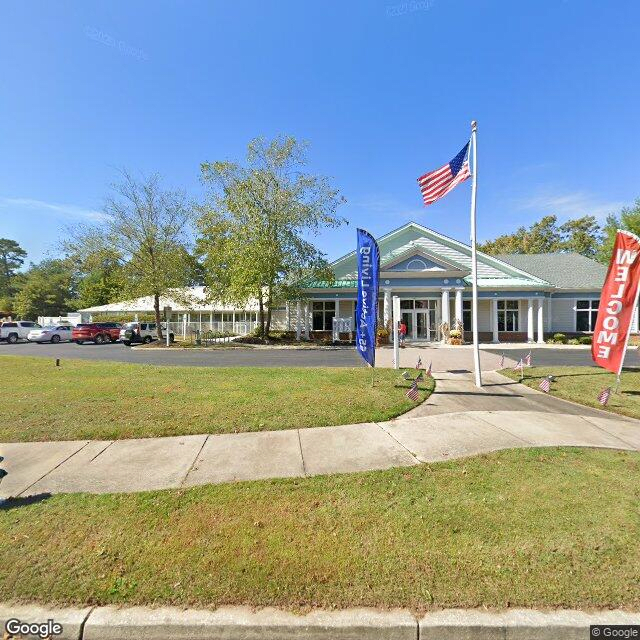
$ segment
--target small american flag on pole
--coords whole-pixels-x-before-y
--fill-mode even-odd
[[[516,364],[514,368],[514,370],[520,370],[522,371],[524,367],[524,362],[522,358],[520,358],[518,362]]]
[[[524,361],[524,365],[529,367],[532,366],[532,354],[531,349],[528,354],[525,356]]]
[[[411,386],[411,388],[405,393],[406,397],[415,402],[419,400],[419,392],[418,387],[416,382],[414,381]]]
[[[424,375],[422,371],[421,370],[415,379],[415,382],[422,382],[424,379]]]
[[[428,368],[426,372],[426,376],[429,377],[433,377],[432,374],[432,362],[430,362]]]
[[[599,394],[598,397],[598,401],[601,405],[606,406],[608,403],[611,393],[611,387],[606,387],[608,388],[604,388]]]
[[[550,380],[548,377],[544,377],[539,386],[540,390],[544,392],[545,393],[549,393],[550,389]]]
[[[422,364],[421,357],[418,357],[418,359],[415,367],[417,371],[418,370],[422,368]]]
[[[503,352],[501,355],[499,367],[501,369],[505,368],[504,367],[505,361],[505,357]]]
[[[468,142],[459,153],[449,162],[443,166],[418,178],[420,189],[425,206],[430,205],[446,195],[456,186],[470,177],[469,162],[468,156],[469,144]]]

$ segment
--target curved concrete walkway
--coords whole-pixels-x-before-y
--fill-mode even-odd
[[[495,373],[485,374],[485,387],[480,390],[475,387],[468,372],[436,373],[436,391],[429,400],[403,416],[387,422],[251,433],[188,436],[131,440],[18,443],[0,444],[0,453],[5,459],[2,464],[9,474],[0,484],[0,497],[75,492],[131,492],[247,480],[304,476],[380,469],[453,459],[502,449],[539,446],[577,446],[640,450],[640,422],[563,401],[547,396]]]

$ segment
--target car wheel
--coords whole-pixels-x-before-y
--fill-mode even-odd
[[[123,343],[125,346],[129,346],[131,345],[131,341],[123,341]]]
[[[108,334],[107,333],[104,337],[104,343],[107,344],[112,342],[112,339],[110,335]]]
[[[54,335],[53,337],[52,335],[51,342],[52,344],[56,344],[60,342],[60,336],[56,335]]]
[[[103,344],[104,340],[104,337],[101,335],[96,335],[94,341],[96,345],[100,345]]]
[[[174,343],[175,339],[175,337],[173,333],[170,333],[169,338],[170,343]]]
[[[11,333],[7,338],[7,342],[10,344],[16,344],[18,340],[18,335],[14,333]]]
[[[148,344],[153,341],[152,340],[151,336],[145,336],[143,340],[144,345],[145,344]]]
[[[79,345],[81,345],[85,342],[82,340],[75,340],[75,343]]]

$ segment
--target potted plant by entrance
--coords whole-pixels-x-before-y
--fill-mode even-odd
[[[383,326],[377,327],[376,338],[376,345],[379,346],[389,343],[389,337],[390,333],[388,329]]]
[[[449,336],[449,344],[454,345],[461,345],[462,343],[462,333],[459,329],[454,329],[450,331]]]

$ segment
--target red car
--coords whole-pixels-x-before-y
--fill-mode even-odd
[[[71,341],[81,345],[85,342],[93,342],[96,344],[102,344],[112,342],[116,342],[120,336],[121,323],[99,322],[100,323],[79,324],[73,328]]]

